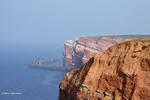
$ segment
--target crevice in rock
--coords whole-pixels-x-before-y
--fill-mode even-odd
[[[124,79],[122,85],[122,91],[121,89],[122,94],[121,95],[122,99],[120,100],[122,100],[126,99],[124,97],[124,92],[127,81],[127,80],[126,76],[123,76]]]
[[[132,100],[132,96],[133,96],[135,89],[136,85],[135,83],[130,94],[129,99],[130,100]]]
[[[119,56],[118,58],[116,68],[117,66],[116,71],[119,72],[120,72],[120,67],[119,69],[120,65],[120,62],[121,64],[120,59],[122,57]]]
[[[113,95],[113,99],[111,100],[115,100],[115,92],[113,92],[112,95]]]

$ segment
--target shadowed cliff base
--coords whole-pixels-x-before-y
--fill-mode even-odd
[[[134,41],[129,41],[118,44],[113,46],[109,48],[105,51],[103,53],[97,54],[86,63],[79,69],[73,70],[71,72],[67,73],[63,80],[61,82],[60,87],[60,91],[59,100],[149,100],[150,96],[150,44],[150,40],[132,40]]]

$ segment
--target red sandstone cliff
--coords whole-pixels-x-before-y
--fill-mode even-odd
[[[98,54],[93,57],[79,69],[76,69],[66,74],[60,85],[60,91],[59,100],[150,100],[150,40],[132,40],[134,41],[130,41],[115,45],[108,49],[102,53]]]
[[[72,62],[73,49],[73,45],[72,40],[67,40],[65,44],[64,43],[63,52],[63,66],[66,67],[73,67]]]
[[[136,38],[131,38],[115,37],[106,37],[102,36],[104,37],[83,37],[75,40],[75,43],[73,44],[72,40],[68,40],[64,45],[63,52],[63,66],[68,67],[80,67],[92,57],[96,54],[99,53],[103,52],[105,50],[111,46],[119,43],[124,41],[128,41]]]

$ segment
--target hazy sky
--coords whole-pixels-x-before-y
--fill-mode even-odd
[[[61,42],[68,39],[74,39],[81,36],[93,36],[104,35],[127,34],[150,34],[150,0],[0,0],[0,42],[21,43],[48,43]]]

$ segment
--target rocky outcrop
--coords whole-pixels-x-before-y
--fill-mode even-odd
[[[119,43],[124,41],[128,41],[136,38],[115,37],[107,37],[109,36],[105,37],[104,36],[102,37],[82,37],[78,39],[76,39],[74,44],[71,43],[73,43],[72,40],[66,41],[65,45],[64,43],[63,54],[63,66],[68,67],[80,67],[92,57],[96,54],[99,53],[103,52],[105,50],[111,46]]]
[[[74,41],[71,40],[67,40],[65,44],[64,45],[62,53],[63,51],[63,66],[68,67],[72,67],[72,61],[73,47],[73,43],[72,42]]]
[[[60,87],[60,91],[59,100],[150,100],[150,40],[132,40],[134,41],[129,41],[115,45],[103,52],[104,53],[97,54],[93,57],[79,69],[72,70],[72,71],[67,73],[63,80],[61,82]]]

